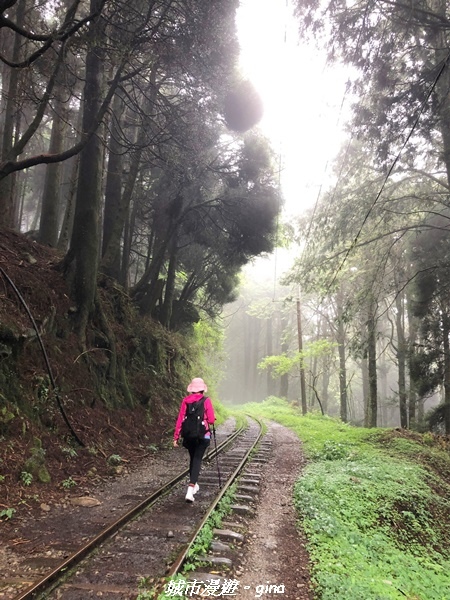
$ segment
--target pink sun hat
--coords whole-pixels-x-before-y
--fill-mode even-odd
[[[193,378],[187,388],[187,391],[191,393],[206,392],[208,388],[207,387],[206,383],[204,382],[202,378]]]

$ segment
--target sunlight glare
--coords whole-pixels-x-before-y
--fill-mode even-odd
[[[281,183],[288,213],[298,214],[315,203],[321,185],[325,186],[331,179],[331,171],[327,165],[337,153],[344,137],[342,130],[342,120],[339,116],[345,93],[345,75],[342,69],[327,66],[325,51],[300,43],[297,32],[298,23],[292,12],[290,0],[241,0],[237,21],[241,53],[241,68],[245,77],[251,80],[260,94],[264,105],[264,116],[258,126],[270,140],[275,151],[280,154],[282,168]]]

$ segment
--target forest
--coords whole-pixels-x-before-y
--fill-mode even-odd
[[[152,315],[172,331],[197,321],[199,309],[214,317],[221,305],[232,297],[237,271],[250,257],[271,249],[278,194],[272,175],[270,148],[257,134],[244,138],[240,133],[255,123],[262,107],[250,83],[240,79],[236,66],[238,49],[234,27],[235,2],[150,2],[130,3],[100,0],[91,2],[2,2],[2,108],[2,146],[0,204],[1,226],[26,231],[42,244],[60,248],[65,254],[63,268],[73,287],[79,310],[78,330],[81,338],[95,303],[95,288],[98,271],[109,276],[127,289],[144,314]]]
[[[206,322],[225,335],[229,363],[222,384],[224,400],[231,385],[240,390],[233,400],[261,400],[274,394],[300,404],[304,413],[315,409],[367,427],[391,425],[450,434],[450,304],[448,300],[450,147],[450,22],[446,0],[334,2],[295,0],[295,15],[301,39],[326,49],[329,62],[349,67],[345,100],[351,107],[346,139],[333,165],[333,184],[322,190],[313,208],[284,224],[276,155],[257,125],[264,108],[254,87],[238,70],[239,47],[235,20],[238,1],[159,0],[130,3],[119,0],[3,0],[0,4],[0,228],[17,231],[58,253],[59,266],[75,304],[73,324],[81,353],[92,345],[88,326],[94,322],[108,351],[109,370],[120,373],[117,345],[98,287],[123,290],[142,318],[150,318],[167,330],[190,338],[194,324]],[[241,271],[254,257],[270,255],[276,245],[291,256],[291,266],[276,283],[277,302],[273,302],[273,281],[255,285],[242,280]],[[239,289],[245,311],[235,312]],[[9,332],[2,331],[2,344],[8,343]]]
[[[323,189],[309,212],[286,224],[278,235],[292,261],[275,287],[272,273],[280,271],[280,265],[266,263],[266,277],[254,278],[248,274],[241,299],[227,313],[233,332],[229,346],[231,376],[226,376],[225,391],[231,378],[246,400],[276,394],[302,406],[302,412],[313,409],[337,416],[346,421],[370,427],[389,426],[450,433],[449,288],[450,65],[449,10],[448,2],[390,2],[369,0],[358,3],[320,3],[302,0],[295,3],[301,37],[320,47],[326,44],[329,63],[348,66],[348,78],[344,100],[351,107],[344,143],[332,166],[332,183]]]
[[[273,249],[276,216],[280,205],[280,193],[275,179],[271,148],[262,135],[251,130],[261,116],[262,103],[251,83],[241,77],[237,66],[238,48],[234,18],[238,2],[157,1],[132,3],[110,0],[40,2],[35,0],[1,1],[0,82],[0,227],[5,231],[15,230],[57,253],[57,262],[74,303],[71,320],[81,353],[96,345],[92,335],[92,325],[100,331],[109,366],[109,380],[125,379],[111,320],[98,288],[122,290],[143,319],[151,319],[168,331],[189,335],[199,319],[216,319],[223,305],[235,297],[239,270],[250,258]],[[15,333],[4,327],[1,342],[8,346]]]
[[[250,76],[241,68],[237,16],[241,0],[0,0],[0,524],[8,534],[0,559],[17,575],[9,554],[43,552],[53,543],[53,516],[72,514],[71,498],[95,493],[109,515],[107,484],[139,495],[142,488],[129,486],[129,474],[154,485],[153,464],[159,461],[162,480],[182,461],[173,445],[174,419],[191,377],[203,376],[213,400],[217,427],[255,416],[272,429],[277,456],[298,480],[293,488],[268,459],[255,515],[264,525],[261,546],[253,536],[241,554],[253,554],[282,574],[291,568],[281,557],[311,558],[302,592],[299,569],[288,573],[296,597],[357,598],[448,598],[450,570],[448,558],[450,389],[450,6],[447,0],[280,0],[257,0],[290,7],[300,42],[325,53],[327,65],[347,71],[344,97],[329,88],[327,100],[345,105],[346,123],[342,147],[325,172],[314,204],[288,217],[279,153],[263,130],[264,100]],[[280,70],[267,69],[267,77],[285,93],[290,89]],[[313,85],[300,69],[291,73],[306,96]],[[206,480],[196,501],[201,513],[209,495]],[[183,490],[174,506],[188,510]],[[305,135],[297,144],[314,145]]]

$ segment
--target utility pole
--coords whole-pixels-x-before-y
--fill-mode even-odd
[[[307,412],[306,385],[305,381],[305,377],[304,362],[302,357],[300,360],[300,377],[301,399],[302,414],[305,415]],[[301,354],[303,350],[302,329],[301,312],[300,293],[297,299],[297,316],[298,338],[298,345],[299,351]]]

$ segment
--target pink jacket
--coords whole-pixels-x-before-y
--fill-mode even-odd
[[[174,434],[174,440],[178,440],[180,436],[182,422],[183,422],[186,412],[186,405],[200,400],[203,395],[202,393],[193,393],[183,399],[180,408],[175,427]],[[210,432],[209,426],[215,422],[215,416],[213,407],[210,398],[206,397],[204,404],[204,418],[203,423],[205,424],[207,432]]]

